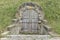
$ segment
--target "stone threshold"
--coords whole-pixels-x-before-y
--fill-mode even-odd
[[[4,38],[1,38],[1,40],[48,40],[50,37],[50,35],[8,35]]]

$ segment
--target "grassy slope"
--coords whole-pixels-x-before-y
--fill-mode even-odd
[[[60,34],[60,0],[0,0],[0,30],[4,30],[3,29],[7,27],[5,26],[7,26],[11,23],[11,19],[15,17],[14,16],[17,10],[17,8],[21,3],[26,2],[32,2],[30,1],[34,2],[39,3],[37,4],[41,5],[42,8],[45,14],[45,18],[49,21],[49,25],[54,29],[52,30]]]

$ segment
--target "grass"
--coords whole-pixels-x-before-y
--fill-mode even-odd
[[[18,8],[22,3],[27,2],[35,2],[41,6],[45,14],[45,19],[47,19],[49,24],[53,29],[53,31],[58,32],[56,33],[60,34],[60,0],[0,0],[0,31],[2,31],[9,25],[10,25],[12,20],[10,20],[16,17],[14,16],[17,10],[17,6]]]

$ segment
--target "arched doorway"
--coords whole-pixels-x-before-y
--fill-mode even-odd
[[[37,5],[33,3],[26,3],[22,4],[19,8],[18,13],[19,17],[18,17],[21,22],[19,23],[22,24],[21,27],[21,31],[19,32],[24,33],[38,33],[38,31],[42,30],[40,28],[39,21],[44,18],[44,15],[43,15],[41,7],[40,7]]]
[[[22,31],[25,32],[37,32],[37,31],[38,27],[37,29],[38,25],[38,13],[36,11],[32,10],[25,10],[22,14]]]

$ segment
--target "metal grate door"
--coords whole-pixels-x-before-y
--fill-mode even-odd
[[[38,13],[36,11],[32,10],[25,10],[22,14],[22,31],[25,32],[30,32],[28,33],[33,32],[37,32],[38,22]]]

